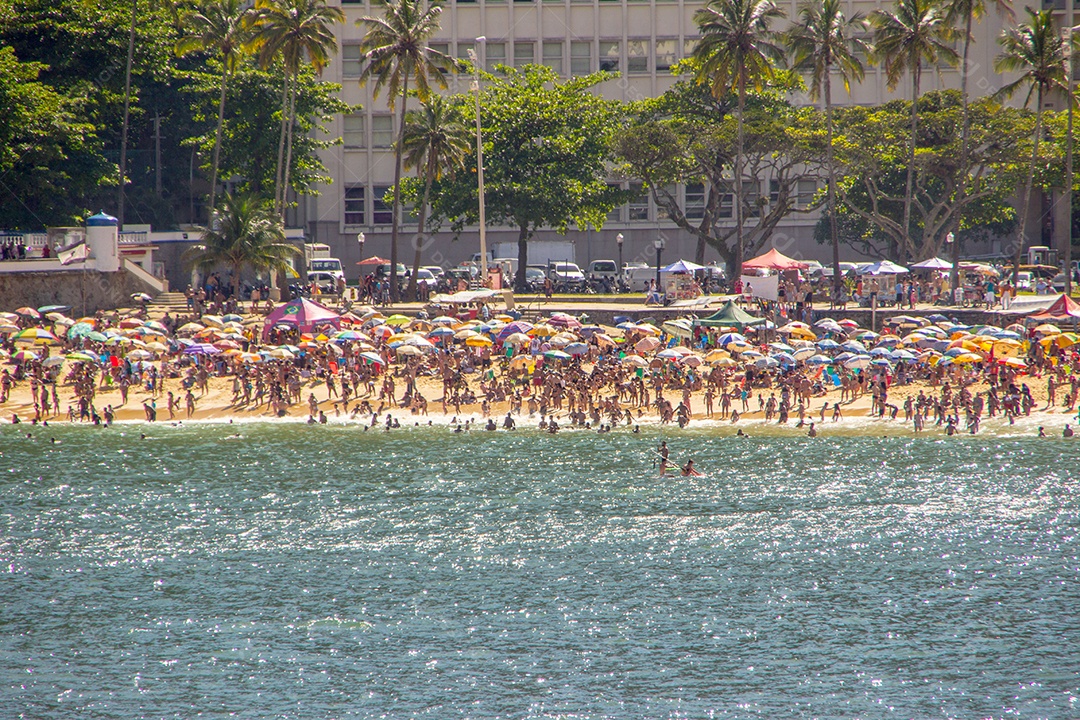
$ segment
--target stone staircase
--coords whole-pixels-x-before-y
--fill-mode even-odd
[[[179,313],[187,313],[187,302],[184,293],[180,292],[166,292],[158,295],[152,302],[148,304],[148,312],[163,314],[168,311],[174,316]]]

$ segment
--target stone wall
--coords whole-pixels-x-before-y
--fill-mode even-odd
[[[45,305],[69,305],[73,313],[82,314],[92,313],[100,309],[135,306],[131,296],[135,293],[145,292],[154,297],[155,290],[147,286],[132,274],[124,271],[105,273],[94,270],[73,270],[51,272],[11,273],[0,273],[0,307],[9,311],[19,307],[27,306],[36,308]]]

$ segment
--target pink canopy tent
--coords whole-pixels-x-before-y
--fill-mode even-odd
[[[1028,316],[1028,320],[1036,322],[1077,322],[1080,318],[1080,305],[1063,293],[1059,298],[1052,303],[1049,307],[1044,310],[1032,314]]]
[[[743,263],[743,268],[762,268],[782,271],[806,269],[809,265],[784,255],[774,248],[764,254]]]
[[[340,328],[340,315],[320,304],[306,299],[301,298],[275,308],[266,318],[262,335],[264,340],[268,338],[270,329],[278,324],[287,324],[297,327],[300,332],[312,332],[317,326],[330,325],[336,328]]]

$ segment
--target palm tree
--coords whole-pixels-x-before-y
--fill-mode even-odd
[[[848,18],[844,15],[841,0],[808,0],[799,7],[799,19],[786,34],[787,44],[792,53],[794,69],[810,72],[810,98],[823,100],[826,114],[828,182],[828,209],[833,255],[833,294],[839,296],[842,281],[840,268],[839,241],[835,211],[836,188],[833,145],[833,112],[831,94],[831,77],[834,70],[838,71],[845,90],[849,93],[852,81],[861,81],[864,76],[864,68],[859,56],[869,50],[863,41],[854,36],[854,32],[866,26],[860,13]]]
[[[216,225],[203,232],[202,243],[193,246],[185,254],[186,261],[205,273],[223,264],[233,270],[234,296],[239,299],[241,272],[246,266],[257,270],[282,271],[287,267],[289,258],[299,252],[296,247],[286,242],[285,231],[279,215],[268,201],[253,194],[232,195],[225,194]]]
[[[408,297],[415,301],[417,297],[417,276],[421,260],[422,238],[424,231],[432,184],[445,173],[451,173],[464,166],[464,160],[470,151],[472,134],[462,121],[459,107],[439,95],[431,95],[418,111],[410,111],[407,118],[403,144],[403,161],[405,169],[417,168],[418,174],[423,173],[425,183],[423,197],[418,216],[418,229],[414,250],[413,269],[408,288]]]
[[[208,224],[214,210],[215,204],[227,84],[230,73],[234,71],[243,53],[243,48],[249,37],[250,14],[242,0],[209,0],[203,8],[186,16],[184,21],[187,33],[176,42],[175,52],[180,56],[197,51],[213,51],[219,53],[222,61],[222,72],[212,168],[208,215]]]
[[[948,18],[951,23],[963,22],[963,45],[960,68],[961,92],[961,151],[960,166],[963,170],[958,178],[957,197],[961,202],[966,195],[970,132],[968,84],[970,46],[974,40],[972,33],[972,28],[974,21],[983,17],[987,10],[987,0],[948,0]],[[960,242],[953,242],[952,257],[953,267],[950,274],[950,287],[957,287]],[[1011,22],[1014,18],[1014,14],[1009,0],[990,0],[999,14],[1006,16]],[[960,219],[958,215],[955,227],[959,229]]]
[[[922,67],[923,62],[932,65],[942,60],[955,64],[957,54],[948,43],[956,36],[947,20],[947,12],[934,0],[896,0],[893,11],[875,10],[868,18],[874,32],[871,60],[884,63],[888,88],[894,90],[906,72],[911,73],[912,93],[910,116],[910,133],[903,217],[901,229],[903,239],[896,258],[904,261],[903,252],[915,254],[909,237],[918,124],[917,106],[920,94]]]
[[[1036,98],[1035,123],[1032,153],[1018,215],[1017,237],[1015,244],[1013,275],[1014,285],[1026,239],[1026,225],[1030,212],[1030,201],[1042,130],[1044,97],[1055,90],[1067,92],[1064,42],[1058,33],[1052,15],[1052,10],[1036,11],[1026,8],[1030,20],[1004,32],[1000,40],[1002,52],[994,61],[994,71],[1001,73],[1021,73],[1019,78],[1001,88],[994,96],[1010,97],[1022,88],[1027,88],[1024,106],[1029,106],[1033,94]]]
[[[735,272],[740,274],[743,260],[743,190],[742,167],[744,148],[744,128],[743,119],[747,92],[752,89],[760,91],[774,77],[775,63],[783,62],[783,51],[772,41],[771,22],[784,14],[769,0],[710,0],[706,6],[695,13],[694,20],[702,36],[693,51],[693,57],[697,62],[697,82],[709,84],[714,96],[719,98],[733,90],[737,93],[737,134],[735,163],[736,221]]]
[[[280,55],[284,69],[281,123],[275,183],[275,207],[281,215],[285,211],[291,165],[296,96],[299,72],[306,62],[320,75],[338,47],[331,26],[346,19],[339,7],[328,7],[323,0],[256,0],[255,28],[252,45],[258,49],[260,63],[265,69]]]
[[[446,72],[454,66],[450,57],[429,47],[428,40],[440,27],[441,8],[436,2],[425,8],[424,0],[381,0],[386,4],[383,17],[365,16],[356,22],[367,30],[359,51],[367,62],[361,74],[361,85],[373,80],[373,99],[385,87],[388,93],[388,107],[395,112],[397,98],[401,100],[399,133],[395,146],[395,173],[392,209],[390,273],[391,299],[397,301],[398,289],[396,277],[402,159],[406,121],[406,105],[411,81],[420,100],[427,101],[433,84],[441,88],[446,88]]]

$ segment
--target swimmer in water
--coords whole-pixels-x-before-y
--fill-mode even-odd
[[[681,474],[683,476],[700,476],[703,474],[697,470],[694,466],[694,459],[689,459],[686,464],[682,467]]]

